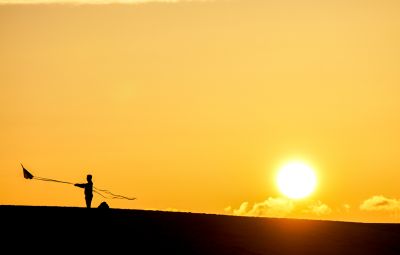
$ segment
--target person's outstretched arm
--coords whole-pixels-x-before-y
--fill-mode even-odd
[[[85,188],[86,184],[77,183],[73,185],[78,187],[82,188]]]

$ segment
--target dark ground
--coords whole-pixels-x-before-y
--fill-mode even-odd
[[[257,218],[185,213],[113,209],[106,210],[64,207],[5,206],[0,206],[1,247],[3,251],[11,249],[8,253],[17,254],[24,251],[33,254],[49,253],[54,254],[82,253],[99,254],[201,254],[255,254],[292,255],[314,254],[365,255],[372,254],[376,255],[393,254],[400,255],[400,224],[372,224],[301,220]]]

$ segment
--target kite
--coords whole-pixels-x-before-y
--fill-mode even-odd
[[[100,189],[93,186],[93,191],[98,194],[104,198],[109,199],[119,199],[134,200],[137,199],[133,197],[129,197],[112,193],[111,191],[104,189]],[[23,171],[23,175],[25,179],[32,179],[44,181],[57,182],[59,183],[70,184],[74,185],[74,183],[70,182],[63,181],[52,179],[40,177],[35,176],[31,173],[21,164]]]

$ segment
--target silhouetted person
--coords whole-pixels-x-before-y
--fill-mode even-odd
[[[91,208],[91,204],[93,196],[93,188],[92,175],[88,174],[90,175],[87,175],[87,183],[81,183],[73,184],[76,186],[82,188],[84,188],[84,192],[85,196],[86,206],[87,208]]]

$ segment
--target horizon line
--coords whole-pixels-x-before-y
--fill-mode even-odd
[[[160,209],[148,208],[150,209],[140,208],[128,208],[114,207],[110,207],[109,210],[135,211],[157,212],[166,213],[193,214],[202,215],[219,216],[223,216],[254,219],[261,219],[284,220],[293,220],[310,221],[329,222],[344,223],[367,224],[398,224],[397,222],[377,221],[356,221],[344,220],[322,219],[302,217],[276,217],[258,216],[238,215],[219,213],[212,213],[191,211]],[[32,207],[55,208],[64,208],[79,209],[83,209],[87,210],[87,208],[83,206],[72,206],[50,205],[32,205],[14,204],[16,205],[8,204],[0,204],[0,208],[3,207]],[[89,210],[95,210],[99,208],[94,207]]]

